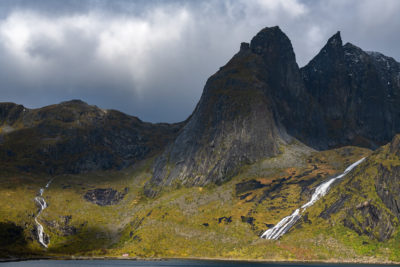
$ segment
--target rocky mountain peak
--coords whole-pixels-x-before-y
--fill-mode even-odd
[[[203,185],[211,182],[220,183],[230,178],[236,174],[243,164],[250,164],[262,158],[273,156],[279,154],[279,143],[284,142],[285,130],[281,125],[276,109],[280,109],[284,113],[290,113],[290,105],[285,100],[292,102],[300,101],[295,97],[304,92],[301,77],[290,40],[277,26],[261,30],[249,43],[242,43],[239,51],[232,59],[207,81],[201,98],[193,114],[177,138],[156,161],[154,168],[154,175],[146,189],[146,194],[153,197],[162,186],[175,184],[196,185]]]
[[[297,64],[296,61],[295,56],[292,45],[288,37],[281,30],[278,26],[273,27],[267,27],[261,30],[257,35],[253,37],[250,43],[250,48],[253,53],[262,56],[265,64],[270,67],[280,63],[280,62],[284,62],[283,65],[287,62],[291,62]]]
[[[326,46],[329,47],[342,47],[342,40],[340,31],[337,31],[333,36],[328,39]]]
[[[258,54],[271,55],[271,52],[276,52],[273,50],[280,49],[284,49],[293,54],[293,50],[289,39],[281,30],[278,26],[273,27],[267,27],[261,30],[257,35],[253,37],[250,43],[250,47],[254,53]],[[277,46],[282,44],[282,47]]]
[[[357,145],[371,148],[375,148],[390,141],[393,136],[400,131],[400,125],[397,121],[400,117],[400,112],[394,107],[400,103],[400,84],[398,80],[400,68],[400,64],[394,60],[379,53],[367,53],[355,45],[347,43],[343,46],[338,32],[329,39],[327,43],[317,56],[312,59],[301,71],[306,88],[313,98],[318,101],[320,113],[325,118],[319,128],[326,132],[323,137],[318,137],[319,141],[325,139],[318,148],[326,148],[347,145]]]
[[[146,193],[153,197],[161,187],[174,184],[203,185],[212,182],[220,183],[235,175],[244,164],[250,164],[262,158],[273,156],[279,154],[279,145],[294,137],[315,149],[324,149],[346,145],[356,145],[374,148],[391,139],[395,133],[400,131],[400,115],[395,106],[400,95],[400,86],[396,85],[394,73],[384,70],[383,63],[389,62],[386,58],[379,56],[374,59],[359,48],[351,44],[343,45],[340,32],[335,33],[317,55],[309,64],[300,70],[296,62],[292,45],[288,37],[277,26],[264,28],[253,37],[250,43],[242,43],[239,51],[232,59],[207,81],[201,98],[194,112],[176,139],[156,161],[154,168],[154,175],[146,188]],[[396,69],[393,62],[391,69]]]
[[[310,62],[307,66],[313,66],[312,72],[320,72],[325,70],[330,65],[335,67],[339,64],[341,64],[344,56],[342,41],[341,36],[339,31],[331,37],[330,37],[324,47],[320,51]]]

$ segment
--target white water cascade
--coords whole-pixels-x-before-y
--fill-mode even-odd
[[[313,205],[314,203],[327,194],[328,191],[333,182],[344,177],[358,165],[366,159],[362,158],[348,167],[346,169],[343,173],[323,183],[316,188],[312,196],[310,201],[304,204],[304,205],[297,209],[290,215],[284,218],[277,224],[273,227],[265,231],[261,236],[261,238],[277,240],[283,235],[301,218],[301,214],[309,207]]]
[[[46,185],[44,188],[40,188],[39,193],[39,195],[34,198],[35,202],[38,204],[40,209],[38,213],[34,219],[37,226],[37,230],[38,240],[41,245],[47,248],[49,246],[45,243],[44,238],[45,235],[43,226],[39,223],[38,218],[42,212],[43,210],[47,208],[47,204],[44,198],[43,197],[44,190],[49,187],[53,179],[51,179]]]

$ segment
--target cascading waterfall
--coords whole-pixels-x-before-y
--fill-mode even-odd
[[[283,235],[301,218],[301,214],[309,207],[311,206],[317,201],[321,198],[326,195],[330,187],[335,181],[344,177],[358,165],[366,159],[362,158],[348,167],[346,169],[343,173],[323,183],[316,188],[309,202],[305,203],[304,205],[297,209],[290,215],[282,219],[280,222],[270,229],[266,230],[261,236],[261,238],[277,240]]]
[[[45,235],[43,226],[39,223],[38,218],[42,212],[43,210],[47,208],[47,204],[44,198],[43,197],[44,190],[48,188],[50,185],[53,179],[51,179],[46,185],[44,188],[40,188],[39,193],[39,195],[34,198],[35,202],[38,204],[40,209],[38,213],[34,219],[37,226],[37,230],[38,240],[41,245],[47,248],[48,246],[45,241]]]

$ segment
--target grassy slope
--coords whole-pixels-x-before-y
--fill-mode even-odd
[[[349,251],[348,246],[337,241],[334,250],[327,251],[317,244],[315,238],[303,237],[300,241],[296,238],[288,238],[278,242],[259,239],[258,235],[267,228],[264,224],[274,224],[308,200],[309,194],[300,195],[301,189],[299,185],[291,182],[303,180],[308,181],[320,174],[319,178],[308,187],[311,188],[333,174],[341,171],[350,164],[370,152],[356,148],[345,148],[338,150],[316,153],[310,153],[300,162],[287,166],[283,163],[290,161],[285,155],[277,158],[264,161],[245,169],[242,174],[220,187],[213,186],[202,188],[183,188],[166,193],[154,201],[145,205],[145,209],[136,216],[145,218],[141,227],[134,234],[132,239],[128,233],[131,229],[127,227],[120,242],[108,252],[117,256],[123,253],[140,256],[169,257],[218,257],[244,259],[309,260],[329,259],[331,255],[337,254],[344,259],[351,259],[354,253],[342,253],[343,250]],[[235,185],[240,181],[252,179],[256,179],[266,184],[271,183],[271,187],[283,178],[293,176],[288,181],[281,184],[281,190],[269,192],[268,197],[259,204],[259,200],[268,187],[252,190],[252,194],[241,200],[235,193]],[[255,221],[253,226],[248,223],[242,221],[241,216],[253,217]],[[232,217],[232,222],[218,221],[220,217]],[[311,170],[310,174],[303,176],[302,175]],[[252,199],[256,195],[255,201],[247,202]]]
[[[400,165],[400,159],[392,154],[388,153],[388,144],[375,152],[352,173],[337,186],[333,188],[327,196],[319,202],[317,202],[309,212],[309,217],[312,222],[311,224],[302,223],[302,231],[294,231],[292,234],[295,239],[302,239],[308,236],[325,238],[337,241],[352,249],[351,257],[356,257],[363,256],[383,260],[387,259],[400,262],[400,233],[399,229],[395,230],[391,239],[385,242],[380,242],[375,238],[371,238],[364,234],[360,235],[355,232],[343,226],[343,220],[347,219],[353,222],[357,225],[365,223],[366,218],[357,206],[368,201],[384,212],[380,217],[380,221],[395,220],[394,224],[398,224],[397,218],[389,218],[391,213],[384,204],[376,192],[375,185],[378,173],[378,166],[381,164],[388,168]],[[319,217],[322,211],[333,204],[337,200],[339,195],[343,195],[348,193],[351,197],[340,211],[333,215],[327,221]],[[366,228],[365,231],[369,232],[371,236],[380,236],[376,228]],[[315,225],[318,225],[318,231],[315,231]],[[354,214],[347,212],[354,210]],[[332,253],[332,257],[336,256]]]
[[[50,206],[41,214],[41,221],[45,227],[45,232],[50,235],[51,242],[48,251],[41,248],[34,239],[32,214],[36,211],[33,199],[39,188],[47,182],[48,178],[34,177],[16,177],[3,175],[0,199],[0,222],[9,220],[26,226],[25,234],[28,238],[25,246],[33,253],[53,255],[97,255],[120,256],[125,253],[139,257],[219,257],[241,259],[309,260],[350,260],[355,258],[369,260],[373,254],[376,259],[389,259],[398,260],[398,236],[381,244],[340,225],[340,212],[328,221],[318,217],[327,202],[334,201],[337,190],[343,190],[344,183],[339,184],[325,199],[309,209],[308,218],[278,241],[271,241],[258,238],[261,232],[268,228],[265,224],[274,224],[308,200],[314,187],[324,180],[342,171],[353,162],[371,152],[365,149],[350,147],[321,152],[313,152],[296,145],[283,148],[284,153],[278,157],[262,161],[250,166],[245,167],[239,175],[221,186],[210,185],[205,187],[178,187],[165,192],[155,199],[149,199],[143,196],[142,187],[151,175],[151,159],[133,168],[118,172],[111,171],[79,175],[66,175],[56,177],[50,188],[43,194]],[[110,187],[121,191],[128,187],[128,193],[120,203],[116,205],[102,207],[87,201],[82,197],[88,189]],[[256,179],[263,187],[236,194],[237,183]],[[64,216],[72,216],[68,225],[77,228],[77,234],[65,236],[60,228],[63,224]],[[19,244],[8,245],[8,249],[20,249]],[[241,217],[254,219],[252,224],[243,221]],[[230,216],[230,220],[218,219]]]

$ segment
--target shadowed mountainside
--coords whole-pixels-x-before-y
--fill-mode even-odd
[[[154,124],[143,122],[139,119],[114,110],[104,110],[95,106],[91,106],[79,100],[74,100],[37,109],[28,109],[22,106],[11,103],[0,103],[0,160],[3,168],[11,171],[42,172],[52,174],[85,172],[89,171],[115,168],[119,169],[131,165],[140,160],[153,156],[164,148],[167,143],[174,139],[182,124]]]
[[[323,123],[319,125],[319,131],[310,136],[300,134],[299,138],[311,146],[322,149],[347,145],[354,145],[372,148],[374,149],[389,142],[395,134],[400,132],[400,75],[400,64],[393,59],[376,52],[367,52],[349,43],[343,45],[339,32],[330,38],[325,46],[319,53],[308,65],[301,69],[305,85],[308,91],[319,104],[320,112],[323,117]]]

